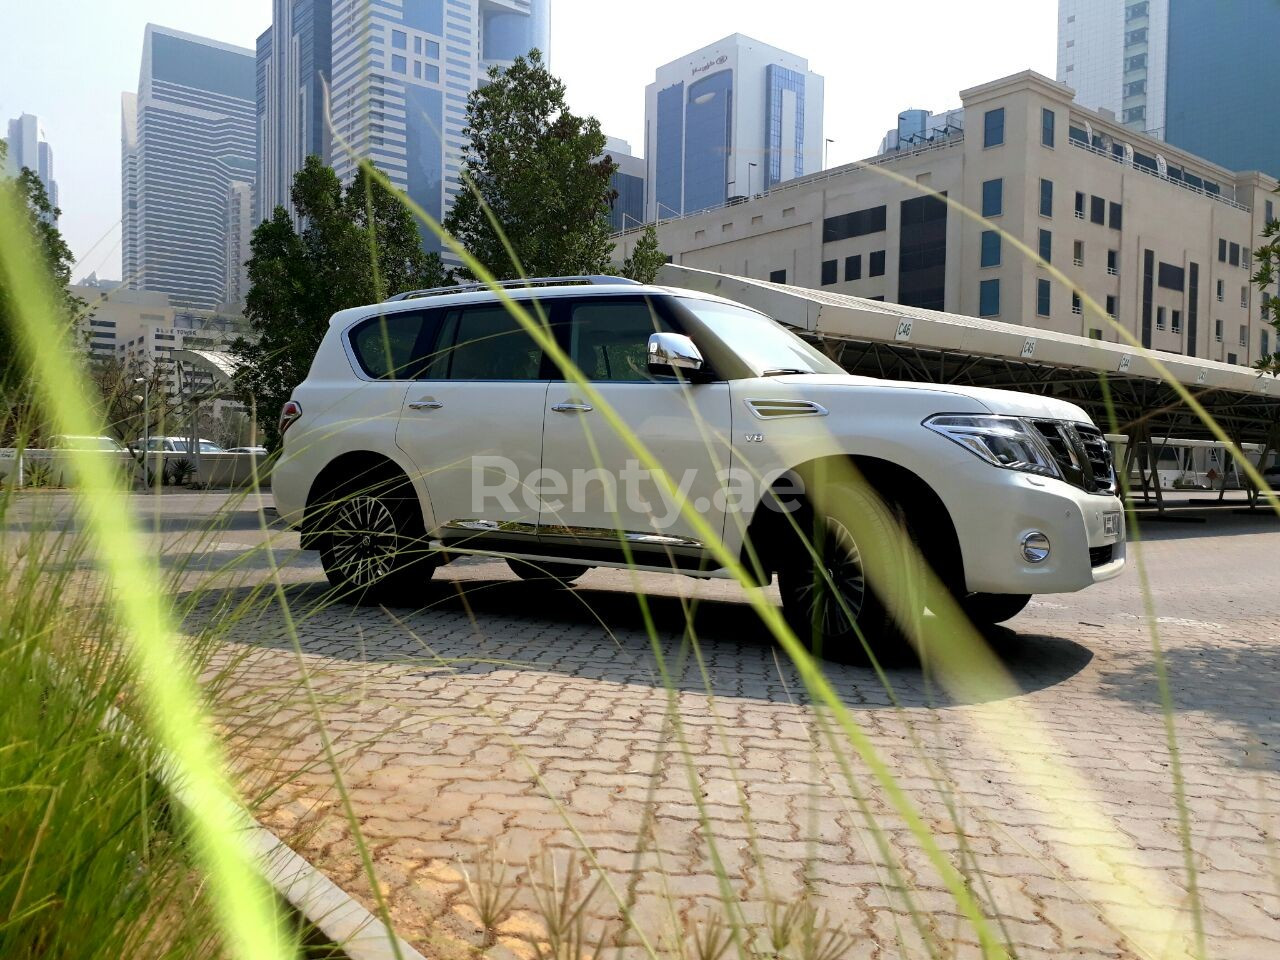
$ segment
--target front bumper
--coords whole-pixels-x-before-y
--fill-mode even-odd
[[[949,505],[961,546],[967,587],[971,592],[1029,594],[1073,592],[1121,574],[1126,562],[1125,530],[1123,504],[1117,497],[1087,493],[1065,482],[981,465],[979,476],[966,469],[980,489],[965,492],[978,498],[976,503]],[[1035,530],[1048,536],[1050,543],[1050,555],[1039,564],[1026,561],[1020,547],[1025,536]],[[1107,533],[1107,514],[1114,514],[1115,533]]]

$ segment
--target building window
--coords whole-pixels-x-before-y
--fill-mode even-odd
[[[981,253],[980,266],[984,268],[999,266],[1001,261],[1001,238],[999,232],[992,230],[986,230],[981,233]]]
[[[1231,364],[1237,364],[1238,361],[1236,353],[1227,353],[1227,362]]]
[[[407,73],[407,62],[406,57],[399,55],[392,55],[392,70],[397,73],[403,74]]]
[[[844,278],[846,282],[860,280],[862,277],[862,260],[861,255],[853,255],[845,258],[844,273]]]
[[[1156,328],[1158,331],[1162,331],[1166,328],[1165,313],[1165,307],[1162,306],[1158,306],[1156,312]]]
[[[821,268],[821,285],[829,285],[837,283],[838,279],[838,261],[834,259],[823,261]]]
[[[1053,110],[1046,108],[1042,110],[1042,145],[1052,148],[1055,144],[1055,115]]]
[[[1114,276],[1118,275],[1118,251],[1110,248],[1107,255],[1107,274]]]
[[[887,224],[887,205],[875,207],[856,211],[846,214],[825,218],[823,224],[823,243],[830,243],[884,231]]]
[[[1119,230],[1122,229],[1122,207],[1120,203],[1112,202],[1109,205],[1109,220],[1108,224],[1111,229]]]
[[[884,250],[870,252],[868,259],[868,277],[875,277],[883,276],[885,273],[885,259],[886,255]]]
[[[1228,261],[1231,266],[1240,266],[1240,244],[1232,242],[1229,246],[1229,254]]]
[[[984,116],[984,149],[1004,144],[1004,123],[1005,115],[1004,108],[997,108],[986,112]]]
[[[415,55],[422,55],[422,37],[414,37],[414,51]]]
[[[1171,311],[1171,332],[1175,334],[1181,334],[1182,330],[1182,315],[1180,310],[1175,309]]]
[[[1270,225],[1275,220],[1274,211],[1274,205],[1272,200],[1266,200],[1265,203],[1265,218],[1264,216],[1265,225]]]
[[[1090,202],[1090,219],[1092,223],[1100,225],[1105,225],[1106,202],[1105,199],[1097,196],[1092,196]]]
[[[1157,284],[1162,288],[1182,292],[1185,287],[1185,268],[1176,265],[1160,262],[1158,267]]]
[[[1052,235],[1050,231],[1042,229],[1039,232],[1039,255],[1041,259],[1047,263],[1052,263]]]
[[[1249,270],[1251,266],[1251,253],[1248,247],[1246,246],[1241,249],[1241,265],[1245,270]]]
[[[1077,191],[1075,195],[1075,200],[1074,211],[1076,219],[1085,220],[1085,205],[1086,195],[1082,192]]]
[[[1001,216],[1003,212],[1003,179],[992,179],[984,182],[982,186],[982,216],[987,218]]]
[[[1239,345],[1246,348],[1248,344],[1248,329],[1247,325],[1240,325],[1239,330]]]
[[[1248,286],[1241,286],[1240,291],[1240,306],[1243,308],[1247,308],[1248,304]]]
[[[424,64],[424,79],[433,83],[438,83],[440,78],[439,67],[433,64]]]
[[[392,38],[392,48],[402,50],[407,49],[407,35],[404,31],[396,30],[392,30],[391,34]]]
[[[1044,317],[1050,316],[1051,308],[1051,282],[1047,279],[1042,278],[1037,281],[1037,315]]]
[[[1084,241],[1076,240],[1073,245],[1073,264],[1078,267],[1084,266]]]
[[[1260,352],[1263,357],[1270,355],[1270,346],[1269,331],[1265,330],[1260,331]]]
[[[1227,258],[1227,241],[1223,238],[1219,238],[1218,245],[1218,258],[1220,262],[1226,262]]]
[[[1224,280],[1218,279],[1216,282],[1216,298],[1218,302],[1224,302]]]
[[[979,317],[985,317],[999,316],[1000,311],[1000,282],[997,278],[980,281],[979,298]]]
[[[1053,195],[1053,181],[1041,178],[1040,183],[1040,204],[1039,211],[1041,216],[1048,217],[1052,217]]]
[[[1221,319],[1217,319],[1215,322],[1215,341],[1221,343],[1223,339],[1223,323]]]
[[[1102,340],[1102,330],[1098,328],[1090,328],[1089,333],[1089,338],[1096,340]]]
[[[943,199],[929,194],[901,201],[899,221],[901,226],[898,261],[897,302],[904,305],[941,310],[945,308],[945,289],[947,206]]]
[[[785,284],[787,281],[787,271],[783,269],[771,271],[769,278],[770,282],[781,284]]]
[[[1081,315],[1083,311],[1081,298],[1079,294],[1073,291],[1071,302],[1071,311],[1073,315]]]
[[[1107,295],[1106,300],[1106,310],[1108,315],[1114,319],[1118,317],[1117,310],[1117,297],[1114,295]]]
[[[414,65],[414,73],[415,79],[422,79],[422,63],[419,61],[415,61],[413,67]]]
[[[1122,115],[1122,122],[1128,124],[1138,122],[1145,122],[1145,105],[1123,109]]]

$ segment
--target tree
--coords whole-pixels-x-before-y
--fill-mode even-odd
[[[464,187],[443,225],[481,263],[499,279],[607,272],[611,255],[609,205],[615,194],[609,183],[616,166],[604,153],[605,142],[598,119],[571,114],[566,103],[564,85],[546,69],[541,53],[535,49],[503,70],[491,67],[486,84],[469,94],[463,174]],[[519,261],[513,262],[489,216],[499,223]]]
[[[1254,251],[1255,272],[1252,279],[1260,292],[1262,319],[1275,329],[1275,350],[1261,357],[1254,366],[1261,371],[1280,375],[1280,297],[1271,292],[1280,276],[1280,219],[1273,219],[1265,225],[1262,235],[1266,242]]]
[[[45,274],[57,296],[58,326],[49,332],[50,341],[69,336],[72,331],[78,310],[83,307],[82,301],[71,295],[69,288],[74,257],[54,224],[61,211],[53,206],[41,181],[36,173],[24,167],[14,179],[0,174],[0,191],[10,192],[19,209],[25,210],[26,217],[23,226],[33,238],[36,255],[26,269]],[[16,431],[27,431],[35,426],[30,416],[29,392],[21,386],[26,376],[26,365],[17,352],[15,327],[17,317],[6,286],[0,277],[0,356],[5,360],[0,375],[0,393],[3,403],[0,443],[11,443]],[[8,148],[0,141],[0,162],[4,159]]]
[[[333,313],[346,308],[382,301],[392,292],[444,285],[448,280],[438,254],[424,252],[416,223],[408,208],[363,166],[345,190],[333,170],[311,155],[295,177],[290,200],[304,225],[300,233],[283,205],[253,231],[248,272],[250,283],[245,312],[254,337],[238,339],[232,349],[244,366],[237,378],[239,398],[258,413],[259,430],[269,445],[278,443],[275,416],[295,385],[304,378]]]
[[[624,259],[621,270],[623,276],[642,283],[651,284],[656,282],[659,269],[670,260],[662,251],[659,245],[654,224],[647,224],[631,253]]]

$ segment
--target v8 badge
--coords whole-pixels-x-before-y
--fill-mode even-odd
[[[764,435],[761,433],[748,433],[744,435],[747,443],[758,443],[764,441]]]

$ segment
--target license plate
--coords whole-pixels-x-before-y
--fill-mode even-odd
[[[1117,512],[1108,512],[1103,515],[1103,521],[1104,535],[1111,537],[1118,537],[1120,532],[1121,513]]]

